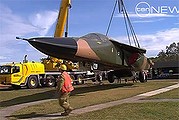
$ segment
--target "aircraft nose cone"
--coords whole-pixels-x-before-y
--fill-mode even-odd
[[[50,38],[45,38],[41,37],[43,38],[32,38],[27,41],[34,47],[43,53],[44,53],[53,57],[64,59],[73,59],[77,51],[77,44],[75,39],[73,38],[56,38],[48,37]]]

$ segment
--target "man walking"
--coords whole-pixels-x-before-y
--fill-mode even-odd
[[[70,106],[69,102],[69,98],[70,92],[74,90],[74,89],[72,85],[72,80],[70,76],[66,71],[67,69],[66,65],[62,64],[59,69],[61,73],[62,74],[58,77],[57,84],[57,91],[59,95],[59,98],[58,98],[60,106],[64,108],[64,112],[60,115],[65,116],[69,115],[69,113],[74,109]]]

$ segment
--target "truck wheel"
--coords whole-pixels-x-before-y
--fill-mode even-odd
[[[55,85],[55,78],[52,76],[47,76],[46,80],[47,78],[47,83],[45,84],[49,87],[54,87]]]
[[[32,89],[37,88],[38,84],[38,81],[36,76],[30,76],[28,80],[27,87],[28,85],[28,88]]]

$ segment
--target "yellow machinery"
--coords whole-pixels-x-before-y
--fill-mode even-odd
[[[0,67],[0,84],[5,85],[12,85],[13,88],[19,88],[23,86],[27,86],[29,88],[36,88],[39,86],[43,86],[52,87],[56,85],[56,81],[58,77],[61,73],[56,71],[45,71],[45,68],[43,63],[37,62],[28,62],[26,58],[27,56],[26,54],[24,61],[23,59],[23,63],[13,63],[2,65]],[[87,72],[85,71],[70,71],[72,72],[68,72],[73,79],[73,83],[74,82],[77,84],[84,81],[80,80],[87,75]],[[69,61],[65,61],[66,64],[68,68],[73,69],[69,67],[71,67],[75,68],[76,66],[70,62]],[[61,63],[61,61],[56,61],[56,63]],[[57,58],[56,60],[58,60]]]
[[[52,57],[46,57],[48,58],[41,59],[42,65],[43,63],[45,67],[45,71],[58,71],[58,67],[57,66],[62,63],[63,63],[63,60]]]
[[[61,73],[56,71],[58,71],[58,66],[62,63],[66,65],[69,72],[75,83],[76,80],[76,84],[80,83],[82,78],[86,76],[87,72],[88,71],[78,71],[70,72],[79,68],[78,64],[70,61],[66,61],[49,56],[49,57],[41,59],[41,63],[35,62],[28,62],[26,59],[26,55],[23,63],[14,63],[0,66],[0,84],[9,85],[9,84],[13,86],[14,87],[26,86],[29,88],[35,88],[38,86],[55,86],[56,84],[56,79]],[[54,37],[62,37],[64,32],[65,25],[66,23],[66,31],[68,28],[68,21],[68,13],[69,9],[71,6],[71,1],[69,0],[62,0],[58,17],[56,28],[55,30]],[[65,36],[67,36],[67,32],[65,32]]]
[[[71,0],[62,0],[61,3],[60,9],[58,17],[55,31],[54,36],[55,37],[62,37],[64,33],[65,27],[66,25],[66,31],[68,28],[67,29],[68,25],[68,17],[69,9],[71,6]],[[50,56],[47,58],[45,58],[41,59],[42,62],[45,66],[45,71],[58,71],[58,67],[56,67],[63,63],[64,65],[65,63],[68,69],[68,71],[72,71],[74,69],[78,69],[78,66],[76,65],[74,65],[74,63],[70,61],[63,61],[62,59],[58,59]],[[67,37],[67,32],[65,32],[65,37]]]
[[[62,0],[61,3],[60,10],[58,16],[58,18],[55,31],[54,36],[55,37],[62,37],[64,32],[64,29],[68,19],[66,18],[68,18],[69,8],[71,8],[71,0]]]
[[[41,63],[35,62],[28,62],[26,61],[22,63],[16,63],[8,64],[0,66],[0,84],[8,85],[12,85],[14,87],[18,88],[18,87],[27,85],[30,88],[36,88],[39,84],[40,74],[45,74],[44,67],[45,66]]]

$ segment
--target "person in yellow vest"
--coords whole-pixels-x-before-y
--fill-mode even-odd
[[[64,108],[64,112],[60,114],[63,116],[69,115],[70,113],[70,112],[74,109],[70,106],[69,101],[70,92],[74,90],[74,87],[72,85],[72,80],[70,76],[66,71],[67,70],[67,66],[63,64],[61,66],[60,64],[59,70],[61,73],[62,74],[58,77],[57,82],[57,90],[59,97],[58,96],[59,104],[60,106]]]

